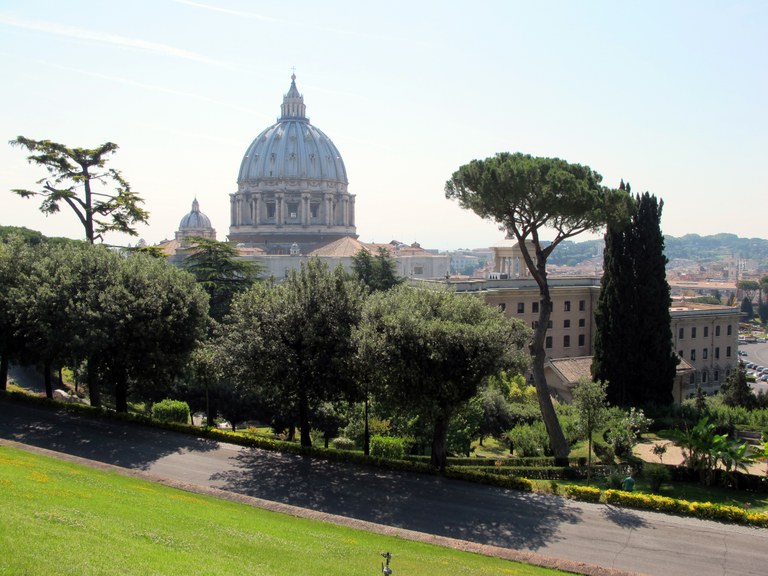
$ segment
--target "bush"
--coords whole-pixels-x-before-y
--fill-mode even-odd
[[[658,492],[662,484],[670,481],[671,475],[667,467],[662,464],[646,463],[643,469],[642,475],[647,479],[651,492]]]
[[[546,451],[549,445],[549,440],[543,422],[537,422],[533,424],[518,425],[508,432],[508,436],[514,448],[514,451],[517,456],[530,457],[542,456]]]
[[[560,493],[567,497],[578,500],[592,502],[599,502],[602,494],[600,489],[594,487],[574,485],[564,485],[566,486],[561,486]]]
[[[175,422],[185,424],[190,423],[190,409],[186,402],[168,399],[166,399],[153,405],[151,411],[152,418],[164,422]]]
[[[396,437],[374,436],[370,440],[370,456],[376,458],[382,458],[392,460],[398,460],[403,459],[405,452],[405,442],[403,438]]]
[[[337,437],[332,440],[332,446],[337,450],[354,450],[356,447],[355,443],[352,439],[344,437]]]

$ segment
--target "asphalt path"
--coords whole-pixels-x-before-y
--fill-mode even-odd
[[[524,493],[425,475],[397,473],[230,445],[136,425],[57,413],[0,399],[0,438],[11,440],[191,484],[205,486],[303,508],[424,533],[637,573],[668,576],[695,574],[699,576],[764,575],[768,570],[768,530],[738,526],[567,500],[556,496]]]

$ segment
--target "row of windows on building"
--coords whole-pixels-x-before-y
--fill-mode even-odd
[[[563,347],[568,349],[571,345],[571,335],[563,335]],[[547,336],[545,340],[545,348],[549,349],[553,348],[553,336]],[[582,347],[586,345],[586,336],[583,334],[578,334],[578,346]]]
[[[586,326],[586,318],[578,318],[578,327],[582,328]],[[563,328],[571,328],[571,319],[563,319]],[[534,329],[538,328],[540,322],[536,321],[532,321],[530,326]],[[548,323],[548,329],[553,328],[553,322],[551,319]]]
[[[690,360],[695,362],[697,359],[697,349],[690,349]],[[707,360],[709,356],[709,348],[702,348],[702,360]],[[725,356],[727,358],[732,358],[732,349],[731,345],[726,347]],[[714,347],[714,359],[720,359],[720,347]],[[681,358],[685,356],[681,349],[678,353]]]
[[[720,369],[715,369],[711,371],[711,383],[709,378],[710,374],[709,370],[704,369],[700,371],[691,373],[689,377],[689,385],[695,385],[699,383],[703,384],[720,385]],[[731,369],[725,369],[725,380],[730,376]]]
[[[678,339],[685,339],[685,328],[681,326],[678,330]],[[693,326],[694,327],[690,327],[690,338],[695,339],[697,336],[697,327]],[[703,337],[705,338],[709,337],[709,326],[703,326]],[[721,326],[715,326],[714,335],[715,337],[719,337],[721,334]],[[726,326],[727,330],[726,335],[731,336],[733,332],[732,331],[733,329],[731,324]]]
[[[531,313],[539,313],[540,304],[537,300],[531,303]],[[517,314],[525,314],[525,302],[517,302]],[[578,311],[586,311],[586,300],[579,300],[578,307]],[[571,312],[571,301],[567,300],[563,302],[564,308],[564,312]],[[554,303],[551,303],[550,308],[550,312],[554,312]],[[507,307],[504,303],[499,306],[503,310]]]

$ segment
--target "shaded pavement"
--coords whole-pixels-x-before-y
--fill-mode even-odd
[[[531,494],[488,487],[432,476],[398,473],[235,446],[129,424],[56,413],[0,400],[0,437],[148,473],[155,476],[352,519],[536,555],[638,573],[665,575],[763,575],[768,561],[768,531],[758,529],[567,500],[555,496]]]

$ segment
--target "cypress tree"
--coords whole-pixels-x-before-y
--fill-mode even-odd
[[[633,405],[653,404],[667,405],[673,402],[672,389],[678,360],[672,346],[671,319],[669,307],[671,303],[670,288],[666,278],[666,265],[668,261],[664,253],[664,239],[660,226],[663,202],[646,192],[636,197],[636,209],[632,223],[632,254],[634,266],[636,314],[630,337],[634,336],[633,348],[637,356],[636,370],[633,376],[631,400]]]
[[[632,305],[631,271],[623,270],[629,261],[626,252],[626,224],[612,223],[607,226],[605,237],[604,262],[604,272],[601,282],[601,288],[595,316],[596,328],[592,369],[593,381],[602,381],[607,383],[607,401],[612,405],[626,405],[627,353],[624,339],[616,337],[622,333],[622,327],[632,315],[629,309]]]
[[[604,269],[599,300],[595,318],[596,324],[592,370],[593,379],[608,382],[607,395],[610,404],[622,406],[638,406],[648,404],[669,404],[673,401],[672,390],[677,359],[672,349],[669,306],[671,302],[670,291],[665,272],[664,239],[660,229],[660,221],[663,204],[649,193],[633,197],[630,207],[631,217],[623,223],[608,224],[605,238]],[[629,190],[629,185],[622,182],[620,189]]]

